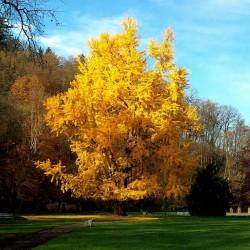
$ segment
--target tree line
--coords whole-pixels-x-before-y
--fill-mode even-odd
[[[34,161],[39,158],[59,158],[68,156],[68,150],[66,141],[62,138],[52,138],[43,121],[44,110],[43,103],[47,97],[65,90],[72,79],[77,69],[75,58],[70,58],[66,59],[58,56],[49,48],[45,50],[40,48],[36,53],[36,58],[30,56],[30,48],[14,37],[10,30],[5,24],[5,20],[0,19],[0,117],[1,121],[0,126],[0,145],[1,159],[0,192],[1,208],[10,208],[25,209],[25,207],[32,207],[35,209],[41,209],[45,203],[52,199],[61,199],[61,193],[55,185],[50,184],[50,180],[34,167]]]

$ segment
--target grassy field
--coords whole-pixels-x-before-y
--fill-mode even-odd
[[[115,249],[124,250],[139,250],[146,249],[150,250],[163,249],[171,249],[176,250],[183,249],[187,250],[192,249],[203,250],[208,249],[215,250],[219,249],[232,250],[250,250],[250,217],[244,217],[207,218],[195,217],[167,216],[157,214],[157,216],[149,217],[141,217],[131,216],[122,218],[110,215],[61,215],[25,216],[26,220],[10,221],[0,221],[0,238],[19,234],[23,234],[37,231],[69,223],[82,222],[90,217],[96,221],[95,227],[90,228],[86,227],[74,232],[66,234],[48,242],[35,249],[62,249],[111,250]]]
[[[18,235],[31,233],[51,228],[62,225],[75,223],[79,222],[83,222],[88,219],[93,219],[96,221],[101,222],[126,220],[147,220],[152,218],[145,218],[141,217],[137,218],[133,216],[134,217],[121,217],[110,215],[29,215],[21,217],[23,218],[16,220],[12,219],[7,220],[5,219],[0,220],[0,240],[9,237],[17,236]]]
[[[136,221],[138,220],[107,222],[97,223],[95,227],[82,229],[65,235],[50,241],[46,244],[36,248],[41,250],[48,249],[61,249],[111,250],[115,249],[124,250],[142,250],[171,249],[176,250],[183,249],[187,250],[192,249],[203,250],[208,249],[215,250],[219,249],[232,250],[250,250],[250,219],[246,217],[206,218],[194,217],[162,217],[158,220],[148,221]]]
[[[25,216],[23,217],[25,218],[16,220],[12,219],[7,220],[5,219],[0,220],[0,239],[6,238],[8,237],[12,237],[16,235],[31,233],[61,225],[71,223],[77,221],[76,219],[66,219],[48,218],[48,219],[37,217],[39,216]]]

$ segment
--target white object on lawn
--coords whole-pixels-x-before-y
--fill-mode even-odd
[[[90,220],[85,221],[86,226],[92,227],[93,225],[94,224],[92,219],[88,219]]]

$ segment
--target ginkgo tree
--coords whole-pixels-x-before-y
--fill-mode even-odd
[[[94,198],[116,201],[118,205],[127,200],[137,200],[149,196],[159,196],[164,197],[181,194],[187,190],[191,174],[195,164],[195,157],[190,154],[188,136],[199,130],[199,123],[195,109],[187,103],[185,91],[188,85],[187,80],[187,71],[182,68],[178,68],[174,62],[173,33],[170,29],[166,31],[162,42],[150,41],[148,52],[140,51],[136,22],[128,17],[123,22],[123,32],[113,35],[104,32],[98,39],[91,39],[89,42],[90,54],[83,59],[79,59],[79,72],[66,92],[46,99],[46,123],[54,133],[66,135],[70,143],[72,152],[76,155],[75,166],[66,166],[61,162],[52,162],[48,159],[44,162],[37,162],[37,166],[43,170],[60,184],[63,191],[70,190],[75,197]],[[149,56],[156,62],[151,68],[147,63]],[[121,213],[119,206],[116,212]]]

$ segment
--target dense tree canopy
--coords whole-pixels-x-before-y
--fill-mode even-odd
[[[187,71],[182,68],[178,68],[174,62],[174,50],[172,46],[173,34],[171,30],[166,31],[162,43],[150,42],[148,54],[138,49],[139,41],[137,35],[136,23],[128,17],[123,23],[123,32],[113,36],[106,33],[102,34],[99,39],[93,39],[89,41],[90,55],[83,61],[79,61],[79,72],[66,92],[50,98],[46,101],[46,123],[57,134],[66,135],[70,141],[71,149],[76,156],[75,168],[65,166],[63,162],[56,163],[49,160],[36,163],[47,175],[51,175],[60,182],[63,190],[71,190],[76,197],[93,197],[112,200],[122,201],[130,199],[140,199],[148,195],[175,196],[187,191],[191,173],[195,165],[195,158],[190,152],[188,136],[184,136],[198,131],[199,124],[195,109],[187,103],[185,93],[188,84],[186,79]],[[155,60],[155,65],[151,70],[146,62],[146,56],[149,56]]]

